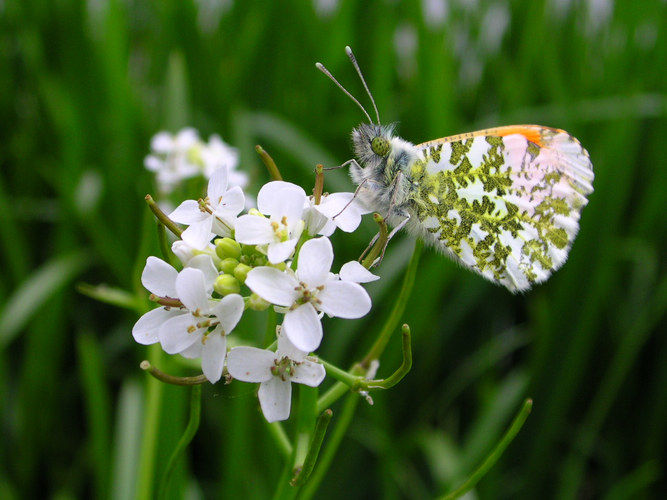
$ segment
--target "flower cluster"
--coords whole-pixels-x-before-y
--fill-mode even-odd
[[[274,181],[262,186],[257,197],[257,208],[244,213],[245,195],[241,187],[230,182],[231,170],[224,167],[212,171],[204,198],[185,201],[169,214],[170,220],[187,226],[171,249],[180,262],[179,270],[157,257],[148,257],[142,276],[142,283],[159,307],[144,314],[136,323],[132,333],[137,342],[145,345],[159,343],[165,352],[189,358],[201,358],[202,371],[211,384],[219,381],[224,375],[240,381],[261,383],[258,394],[261,408],[268,421],[285,420],[290,414],[292,382],[318,386],[325,377],[325,367],[309,355],[319,347],[324,335],[321,320],[324,315],[349,319],[362,317],[370,311],[371,299],[361,284],[378,279],[357,262],[347,262],[336,275],[330,271],[335,257],[329,237],[338,228],[349,233],[357,228],[365,211],[356,201],[352,193],[337,193],[309,198],[303,189],[289,182]],[[283,316],[274,342],[266,348],[254,345],[247,335],[235,331],[245,311],[259,311],[271,306]],[[172,139],[172,152],[187,143],[194,147],[193,132],[185,130]],[[167,140],[159,134],[152,146]]]
[[[247,174],[236,170],[239,161],[237,150],[227,145],[218,135],[211,135],[208,142],[203,141],[196,130],[191,128],[186,128],[173,135],[168,132],[160,132],[151,139],[151,154],[144,159],[144,166],[155,174],[159,192],[163,195],[168,195],[183,181],[193,177],[202,176],[209,180],[215,171],[224,167],[227,171],[230,184],[236,186],[245,187],[249,183]]]

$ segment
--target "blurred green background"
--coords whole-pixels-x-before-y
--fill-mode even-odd
[[[252,174],[252,192],[269,179],[253,149],[258,142],[273,155],[285,178],[310,189],[314,164],[336,165],[350,158],[349,132],[364,116],[313,64],[321,60],[364,104],[368,101],[343,49],[351,44],[373,91],[384,122],[399,121],[399,135],[415,143],[485,127],[515,123],[536,123],[567,129],[589,150],[595,169],[594,189],[568,262],[551,280],[525,295],[514,296],[428,250],[423,255],[414,292],[403,318],[413,329],[414,368],[405,380],[390,391],[374,394],[375,406],[360,404],[353,423],[315,498],[432,498],[457,486],[482,461],[527,396],[534,399],[534,410],[518,437],[469,498],[661,499],[667,490],[667,368],[665,242],[665,193],[667,186],[667,4],[664,0],[410,1],[234,1],[7,0],[0,2],[0,255],[2,259],[0,338],[0,498],[134,498],[142,444],[142,424],[147,378],[137,367],[149,349],[135,344],[130,333],[137,314],[92,301],[75,290],[77,282],[104,283],[134,292],[147,254],[156,253],[155,230],[142,197],[154,189],[143,163],[153,133],[192,125],[205,137],[216,132],[241,151],[241,168]],[[204,390],[202,426],[172,482],[174,498],[270,498],[282,465],[268,438],[251,388],[219,385]],[[392,305],[412,247],[409,237],[395,240],[379,272],[383,279],[368,287],[374,300],[374,316],[345,325],[329,321],[321,355],[344,366],[359,358],[372,340],[367,334]],[[162,396],[156,472],[158,478],[186,422],[187,390],[169,387]],[[356,234],[334,236],[338,265],[359,255],[375,230],[369,219]],[[401,360],[398,334],[381,361],[380,376],[390,374]],[[327,190],[353,189],[344,170],[327,173]]]

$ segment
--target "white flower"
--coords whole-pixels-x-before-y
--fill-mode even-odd
[[[260,245],[268,244],[267,254],[269,261],[274,264],[285,261],[293,252],[304,228],[303,213],[306,200],[306,194],[302,188],[293,184],[281,181],[273,181],[264,185],[259,192],[257,201],[259,212],[271,216],[267,218],[257,215],[243,215],[237,219],[235,235],[238,242],[243,244]]]
[[[176,278],[176,290],[180,300],[190,313],[171,318],[164,322],[159,329],[158,335],[163,349],[170,354],[179,354],[189,358],[202,358],[202,372],[212,384],[221,378],[226,352],[226,336],[234,329],[241,317],[244,309],[244,299],[238,294],[228,295],[218,301],[211,298],[207,290],[207,284],[203,273],[199,269],[185,268]]]
[[[160,132],[151,139],[151,147],[152,153],[145,158],[144,163],[146,168],[155,173],[159,189],[162,193],[169,193],[183,180],[199,174],[201,170],[200,163],[200,152],[204,144],[199,137],[197,131],[191,128],[185,128],[175,135],[165,132]]]
[[[190,225],[182,234],[181,238],[195,248],[202,249],[207,246],[214,234],[221,236],[231,236],[236,217],[244,206],[244,195],[242,189],[236,186],[228,190],[227,171],[224,167],[214,172],[208,183],[207,197],[199,202],[192,200],[187,200],[180,204],[169,216],[173,221]]]
[[[366,291],[356,282],[339,280],[329,272],[333,261],[333,249],[327,237],[309,240],[300,249],[296,273],[282,272],[275,268],[267,267],[257,267],[249,272],[245,283],[251,290],[264,299],[276,305],[288,307],[282,327],[283,332],[298,349],[307,352],[315,350],[320,344],[322,337],[321,312],[333,316],[350,319],[359,318],[368,313],[371,307],[371,300]]]
[[[326,236],[330,236],[337,227],[345,232],[352,232],[357,229],[361,221],[361,216],[371,212],[359,204],[354,196],[354,193],[342,192],[322,196],[319,204],[315,206],[313,196],[309,199],[306,209],[306,228],[309,234],[313,235],[320,234]]]
[[[231,349],[227,361],[227,368],[231,376],[240,381],[260,383],[258,395],[261,408],[266,419],[270,422],[285,420],[289,417],[291,404],[291,382],[299,383],[314,387],[318,386],[323,380],[326,374],[324,367],[320,364],[306,358],[307,353],[294,347],[284,335],[279,335],[277,352],[243,346]]]
[[[226,337],[233,329],[240,319],[244,309],[244,301],[240,295],[231,294],[218,301],[211,298],[214,282],[218,273],[208,255],[200,255],[190,260],[191,267],[187,267],[179,273],[167,263],[155,257],[149,257],[142,276],[142,284],[165,302],[173,301],[173,305],[155,309],[143,315],[135,325],[132,332],[136,341],[142,344],[152,344],[159,341],[166,352],[170,354],[179,354],[189,358],[202,358],[202,370],[209,381],[215,383],[221,378],[226,352]]]
[[[154,309],[144,314],[134,326],[132,331],[134,339],[140,344],[149,345],[159,341],[158,331],[164,322],[177,316],[188,313],[187,311],[179,307],[178,296],[176,289],[176,280],[179,274],[177,270],[164,261],[156,257],[149,256],[141,277],[142,285],[153,294],[166,302],[170,299],[174,301],[174,306],[166,306]],[[206,276],[212,292],[212,284],[218,273],[209,256],[205,255],[200,255],[189,260],[190,267],[198,269]]]

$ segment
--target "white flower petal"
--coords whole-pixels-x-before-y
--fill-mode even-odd
[[[162,297],[167,297],[176,298],[175,282],[178,272],[171,265],[156,257],[150,256],[147,260],[146,265],[142,273],[141,280],[144,287],[155,295]]]
[[[209,296],[207,293],[204,274],[201,270],[193,268],[185,268],[179,274],[176,280],[176,289],[179,299],[189,310],[193,312],[198,310],[206,314],[209,309]]]
[[[297,219],[301,218],[306,198],[305,192],[301,187],[291,183],[282,181],[273,181],[264,185],[260,190],[258,194],[258,210],[262,213],[277,216],[293,216]]]
[[[268,260],[273,264],[277,264],[286,260],[291,256],[295,248],[297,243],[297,239],[292,239],[282,242],[274,242],[269,244],[267,254]]]
[[[298,296],[295,289],[298,285],[297,281],[287,273],[274,268],[264,266],[252,269],[247,276],[245,284],[255,293],[270,303],[287,307],[292,305]]]
[[[305,360],[296,366],[294,373],[291,378],[292,382],[304,384],[313,387],[319,386],[326,376],[326,372],[323,365],[309,360]]]
[[[167,309],[162,307],[152,310],[141,316],[132,329],[132,334],[136,342],[143,345],[151,345],[159,341],[158,332],[163,323],[175,316],[185,314],[185,311],[178,309]]]
[[[228,173],[227,168],[219,168],[210,177],[207,190],[209,201],[216,208],[223,198],[227,190],[228,182]]]
[[[167,132],[163,131],[153,136],[151,140],[151,149],[158,153],[167,153],[173,150],[174,140],[171,134]]]
[[[274,242],[276,238],[269,219],[255,215],[242,215],[235,221],[235,233],[236,239],[239,243],[256,245]]]
[[[169,354],[177,354],[187,349],[200,339],[205,330],[201,328],[189,333],[188,328],[196,324],[195,318],[190,314],[183,314],[165,321],[159,329],[158,336],[163,350]]]
[[[373,274],[357,261],[350,261],[342,266],[339,275],[341,280],[359,283],[371,282],[380,279],[380,277]]]
[[[178,354],[188,359],[197,359],[202,357],[203,343],[200,341],[194,342],[191,346],[179,352]]]
[[[243,314],[245,304],[243,298],[237,294],[230,294],[221,299],[212,309],[212,313],[219,321],[224,335],[227,335],[235,328]]]
[[[198,202],[194,200],[186,200],[179,205],[176,209],[169,214],[169,218],[174,221],[183,224],[190,225],[201,221],[207,218],[208,215],[200,210]]]
[[[318,348],[322,339],[322,326],[320,320],[316,311],[312,305],[308,303],[297,307],[286,313],[282,326],[282,331],[296,348],[302,351],[311,352]]]
[[[274,352],[253,347],[242,346],[231,349],[227,357],[227,367],[228,371],[232,377],[238,380],[246,382],[264,382],[269,380],[274,377],[271,371],[271,367],[274,366],[275,354]]]
[[[295,361],[300,362],[304,360],[308,354],[308,352],[302,351],[296,348],[290,341],[287,336],[283,333],[278,336],[278,346],[276,352],[276,358],[288,357],[290,359]]]
[[[289,417],[291,405],[291,384],[287,379],[285,381],[278,377],[272,377],[271,379],[261,384],[258,393],[261,409],[267,421],[272,422],[285,420]]]
[[[210,216],[203,220],[192,224],[181,233],[181,239],[191,246],[199,250],[203,250],[210,242],[214,235],[212,231],[212,226],[213,220]]]
[[[233,187],[222,196],[222,202],[216,205],[215,206],[215,214],[230,214],[236,215],[245,208],[245,197],[243,191],[239,186]]]
[[[204,275],[204,279],[207,291],[210,288],[209,296],[212,291],[213,284],[218,277],[219,273],[213,262],[213,260],[211,256],[207,254],[200,254],[191,258],[188,262],[187,267],[200,270]]]
[[[303,244],[299,253],[297,270],[298,280],[307,283],[310,288],[314,288],[325,283],[332,265],[334,256],[332,246],[330,240],[325,237],[309,240]]]
[[[361,216],[369,211],[360,206],[356,201],[353,193],[333,193],[323,199],[322,203],[316,207],[317,210],[331,220],[342,230],[346,232],[352,232],[357,229],[361,221]]]
[[[345,281],[328,281],[323,290],[318,294],[318,298],[321,302],[319,309],[329,315],[349,319],[359,318],[367,314],[371,308],[371,300],[367,292],[358,284]]]
[[[218,382],[222,374],[226,352],[226,337],[218,333],[210,333],[204,340],[202,352],[202,370],[207,379],[212,383]]]

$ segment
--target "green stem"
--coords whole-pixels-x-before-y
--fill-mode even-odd
[[[420,257],[423,247],[423,243],[418,239],[415,243],[414,251],[405,274],[401,289],[399,295],[389,316],[379,336],[361,363],[363,367],[368,368],[372,360],[379,359],[387,344],[392,333],[396,327],[405,309],[413,287]]]
[[[150,195],[146,195],[145,199],[149,206],[149,207],[159,221],[175,235],[180,238],[183,231],[161,210],[157,204]]]
[[[144,359],[140,365],[141,369],[146,371],[155,378],[160,381],[174,385],[181,385],[185,386],[202,384],[208,381],[208,380],[203,374],[201,375],[190,377],[180,377],[167,374],[152,366],[150,362]]]
[[[293,447],[281,423],[277,422],[269,423],[267,421],[267,428],[277,447],[281,455],[288,461],[293,452]]]
[[[403,359],[402,363],[396,371],[389,377],[385,379],[369,380],[361,380],[359,383],[361,389],[387,389],[392,387],[402,380],[412,367],[412,359],[411,344],[410,329],[408,325],[404,324],[402,328],[402,347]]]
[[[300,471],[296,474],[291,483],[294,486],[301,486],[307,481],[314,467],[322,445],[327,428],[334,413],[329,409],[328,409],[321,413],[317,420],[315,430],[306,456]]]
[[[257,152],[260,156],[268,171],[272,180],[276,180],[280,181],[283,180],[278,168],[271,156],[260,146],[256,144],[255,148]]]
[[[146,383],[147,387],[146,394],[146,406],[144,412],[144,423],[142,435],[141,450],[136,496],[137,500],[153,500],[154,476],[157,447],[157,438],[161,414],[161,404],[165,385],[156,379],[149,376]],[[149,347],[149,357],[154,363],[158,363],[162,355],[162,351],[158,343]]]
[[[352,421],[353,416],[360,398],[356,394],[350,393],[346,399],[332,431],[329,435],[328,441],[321,454],[318,462],[310,476],[310,478],[300,491],[299,500],[308,500],[313,498],[319,486],[324,478],[347,431]]]
[[[523,404],[521,409],[505,434],[477,470],[457,489],[441,498],[441,500],[453,500],[459,498],[472,489],[481,479],[492,468],[521,429],[532,409],[532,399],[526,399]]]
[[[201,409],[201,385],[194,385],[191,391],[190,414],[188,424],[169,460],[161,483],[158,498],[162,499],[166,498],[168,484],[175,466],[176,461],[184,451],[192,440],[198,429],[200,421]]]

